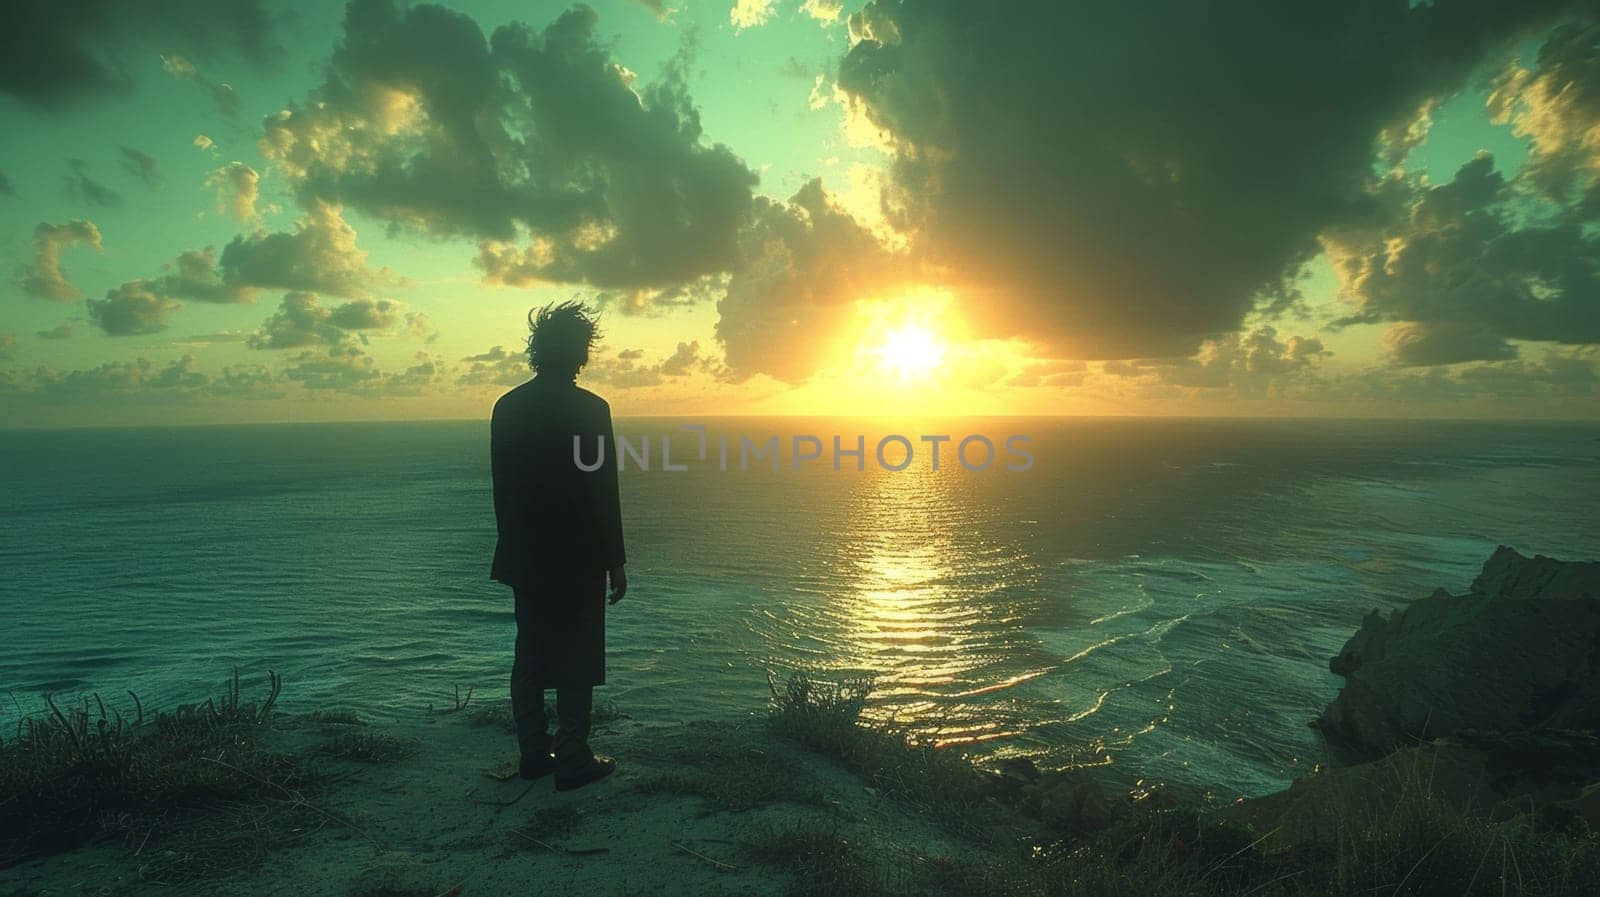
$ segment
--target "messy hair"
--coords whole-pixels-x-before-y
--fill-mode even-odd
[[[554,303],[530,311],[528,315],[529,334],[527,342],[527,351],[530,367],[536,372],[573,378],[588,360],[590,351],[601,336],[598,326],[598,316],[579,301]]]

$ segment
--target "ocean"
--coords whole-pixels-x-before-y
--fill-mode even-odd
[[[631,587],[626,601],[609,610],[609,683],[597,696],[635,720],[677,722],[762,715],[770,686],[796,668],[876,679],[868,714],[980,756],[1028,755],[1044,766],[1109,760],[1149,780],[1200,783],[1222,797],[1271,792],[1325,758],[1309,722],[1341,686],[1326,663],[1372,609],[1391,609],[1440,587],[1462,591],[1497,544],[1574,560],[1600,558],[1600,425],[1405,421],[1076,419],[886,421],[712,418],[707,462],[685,420],[618,420],[620,436],[652,439],[652,470],[622,473]],[[457,687],[481,701],[505,700],[514,628],[509,590],[487,579],[494,535],[486,421],[305,424],[3,432],[0,436],[0,616],[7,646],[0,654],[1,734],[53,692],[66,701],[97,692],[112,706],[131,709],[130,690],[150,709],[211,694],[238,667],[248,696],[264,694],[268,669],[284,675],[284,708],[351,707],[378,721],[451,705]],[[717,464],[716,436],[781,439],[782,466]],[[1001,456],[988,470],[968,471],[948,454],[965,434],[992,435]],[[903,433],[916,451],[907,470],[885,470],[872,455],[877,434]],[[833,469],[831,437],[869,433],[865,470]],[[788,452],[796,432],[819,437],[824,457],[794,470]],[[941,470],[931,470],[920,435],[952,434]],[[1006,436],[1026,435],[1030,468],[1007,470]],[[667,434],[686,471],[660,469],[660,438]]]

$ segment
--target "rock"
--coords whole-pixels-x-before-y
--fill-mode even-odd
[[[1569,598],[1600,598],[1600,562],[1566,562],[1542,556],[1528,559],[1509,547],[1500,546],[1486,563],[1471,587],[1470,594],[1518,600],[1554,597]]]
[[[1458,745],[1445,743],[1399,750],[1382,759],[1350,767],[1332,767],[1294,781],[1288,789],[1262,797],[1244,799],[1220,811],[1222,817],[1249,824],[1260,833],[1272,832],[1270,843],[1262,845],[1268,850],[1312,842],[1335,842],[1341,832],[1357,829],[1389,815],[1401,800],[1424,798],[1441,802],[1456,812],[1479,811],[1487,815],[1487,809],[1500,801],[1500,795],[1492,788],[1482,752]]]
[[[1453,596],[1441,590],[1386,617],[1374,611],[1329,665],[1347,681],[1318,723],[1331,742],[1364,757],[1380,757],[1397,748],[1464,731],[1493,732],[1543,728],[1593,731],[1600,726],[1600,563],[1570,563],[1543,557],[1527,558],[1504,546],[1495,551],[1466,595]]]

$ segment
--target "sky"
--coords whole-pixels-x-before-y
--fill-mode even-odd
[[[969,3],[952,0],[599,0],[593,3],[289,4],[258,0],[23,2],[0,13],[0,427],[485,417],[498,394],[525,380],[528,309],[577,298],[600,310],[604,337],[580,379],[623,416],[988,414],[1600,418],[1600,13],[1592,2],[1341,0],[1325,2]]]

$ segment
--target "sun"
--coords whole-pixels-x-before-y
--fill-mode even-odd
[[[916,323],[906,323],[886,333],[877,351],[880,367],[883,371],[896,374],[902,380],[922,379],[928,377],[942,362],[947,346],[935,331],[924,325]]]

